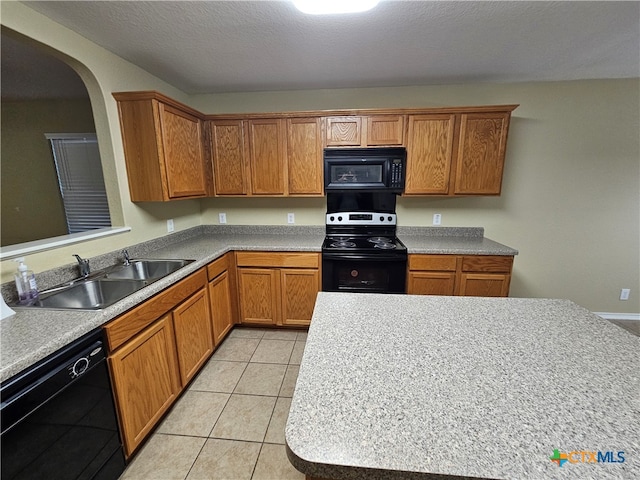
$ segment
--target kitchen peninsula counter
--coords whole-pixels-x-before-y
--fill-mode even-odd
[[[583,479],[640,478],[640,339],[568,300],[324,293],[318,296],[285,432],[289,460],[310,478],[351,479],[533,478],[538,479],[579,478]],[[566,463],[561,467],[550,459],[555,450],[567,454],[571,452],[611,452],[616,463]],[[618,452],[623,452],[624,462],[619,462]]]
[[[226,226],[206,225],[179,232],[129,247],[130,258],[191,259],[196,261],[144,288],[109,307],[99,311],[84,311],[37,309],[20,309],[15,316],[1,321],[0,330],[0,380],[4,381],[76,339],[113,319],[194,272],[229,251],[287,251],[320,252],[325,233],[325,226]],[[459,253],[481,255],[514,255],[518,251],[483,237],[483,228],[417,227],[400,227],[398,232],[400,237],[407,245],[409,253]],[[63,267],[36,274],[39,287],[45,289],[77,277],[77,266],[71,257],[70,263]],[[122,253],[118,250],[91,259],[91,266],[94,271],[122,262]],[[3,285],[3,294],[15,290],[14,285]]]

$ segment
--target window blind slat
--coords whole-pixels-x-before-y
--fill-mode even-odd
[[[69,234],[111,226],[110,216],[96,136],[80,135],[76,137],[67,136],[56,138],[52,135],[46,135],[51,144],[67,221],[68,230]]]

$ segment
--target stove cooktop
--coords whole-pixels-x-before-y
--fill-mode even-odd
[[[374,236],[334,235],[328,235],[325,240],[322,247],[323,250],[338,251],[367,251],[371,252],[378,251],[385,251],[406,252],[406,247],[400,240],[392,236]]]

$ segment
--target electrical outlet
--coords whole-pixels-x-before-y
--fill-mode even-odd
[[[437,214],[439,213],[433,215],[433,225],[441,225],[441,214]]]
[[[294,213],[288,213],[287,216],[287,222],[290,224],[294,224],[295,222],[295,217]]]
[[[630,295],[630,289],[624,288],[625,289],[621,289],[620,298],[620,300],[628,300]]]
[[[174,231],[174,220],[172,219],[168,219],[167,222],[167,232],[169,232],[169,233]]]
[[[219,213],[219,224],[226,224],[227,222],[226,213]]]

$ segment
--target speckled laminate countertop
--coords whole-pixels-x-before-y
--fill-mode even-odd
[[[512,256],[519,254],[517,250],[484,237],[484,229],[480,227],[467,227],[463,228],[449,227],[399,227],[397,232],[398,236],[405,245],[410,254],[421,254],[494,255]]]
[[[101,311],[68,311],[41,309],[21,309],[11,318],[0,321],[0,381],[4,381],[76,339],[114,318],[202,267],[226,252],[233,250],[276,251],[299,251],[320,252],[325,230],[324,226],[259,226],[255,227],[239,226],[202,226],[129,247],[131,258],[193,259],[195,262],[144,288],[115,304]],[[514,255],[518,251],[484,238],[482,228],[433,228],[405,227],[402,238],[406,243],[410,253],[464,253],[482,255]],[[73,262],[61,268],[36,274],[40,289],[46,289],[77,276],[77,267]],[[121,262],[121,255],[118,251],[90,259],[93,271]],[[3,293],[9,302],[10,298],[6,293],[16,289],[11,285],[3,285]]]
[[[333,293],[323,292],[318,296],[285,432],[289,459],[299,470],[313,476],[330,479],[433,479],[469,477],[511,479],[573,479],[640,478],[640,339],[568,300],[455,297]],[[550,460],[556,448],[562,453],[591,451],[624,451],[625,463],[567,463],[562,468]]]

